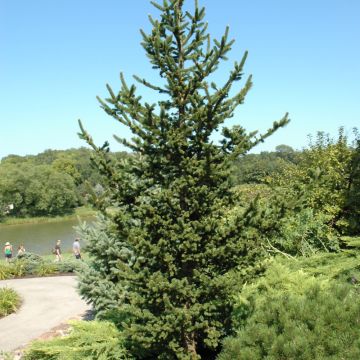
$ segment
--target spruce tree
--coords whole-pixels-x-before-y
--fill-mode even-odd
[[[115,137],[132,151],[131,156],[125,161],[114,162],[107,143],[98,148],[83,127],[80,135],[95,149],[94,161],[107,180],[107,190],[97,202],[108,219],[99,227],[103,234],[91,230],[89,234],[89,248],[93,261],[90,269],[82,275],[81,291],[86,298],[94,303],[100,314],[110,313],[124,332],[128,347],[137,358],[182,359],[210,359],[217,352],[221,340],[228,332],[230,321],[229,295],[233,286],[228,272],[236,269],[245,269],[253,264],[260,247],[258,233],[252,223],[263,216],[253,203],[244,212],[227,216],[234,203],[230,180],[230,167],[235,158],[247,152],[288,122],[287,114],[264,134],[248,133],[239,125],[229,128],[221,126],[225,120],[233,116],[235,110],[243,101],[252,84],[250,75],[241,89],[236,90],[232,87],[242,78],[247,52],[236,62],[222,86],[211,82],[211,76],[226,58],[235,40],[229,40],[227,27],[221,39],[212,41],[204,21],[205,11],[195,1],[195,10],[191,13],[184,9],[183,0],[164,0],[162,4],[152,3],[161,13],[158,19],[148,16],[153,27],[149,35],[142,31],[142,45],[153,67],[159,74],[159,84],[153,84],[139,76],[134,76],[136,81],[158,93],[159,100],[155,105],[143,102],[134,85],[129,86],[121,73],[121,90],[115,93],[108,84],[109,99],[99,100],[103,109],[111,116],[130,129],[133,135],[132,140]],[[222,127],[222,140],[216,144],[210,136]]]

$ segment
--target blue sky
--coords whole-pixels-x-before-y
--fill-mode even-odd
[[[108,139],[113,150],[121,149],[111,135],[129,136],[129,132],[101,110],[94,96],[107,97],[105,84],[109,83],[115,91],[119,89],[118,74],[122,71],[130,82],[133,74],[156,80],[156,75],[150,67],[140,44],[139,28],[150,29],[146,15],[158,13],[147,0],[63,0],[59,1],[39,0],[0,0],[0,158],[9,154],[35,154],[49,148],[63,149],[85,145],[78,137],[77,118],[81,120],[99,145]],[[219,38],[226,25],[230,25],[230,34],[236,41],[228,63],[221,66],[216,77],[220,81],[225,79],[232,63],[240,59],[244,50],[250,51],[244,74],[253,74],[254,85],[245,102],[228,124],[241,124],[247,129],[265,131],[273,121],[281,118],[286,111],[290,112],[291,123],[259,147],[256,151],[273,150],[277,144],[286,144],[298,149],[307,145],[307,135],[322,129],[336,136],[338,126],[345,126],[347,130],[359,125],[360,113],[359,101],[360,91],[360,48],[358,44],[360,37],[360,0],[293,0],[249,0],[199,0],[201,5],[206,5],[210,34]],[[157,97],[139,88],[140,93],[149,101],[154,101]],[[192,8],[193,0],[187,0],[186,5]]]

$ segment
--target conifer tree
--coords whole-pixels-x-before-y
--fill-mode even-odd
[[[149,35],[142,31],[142,45],[153,67],[159,74],[159,84],[153,84],[139,76],[134,76],[136,81],[158,93],[159,101],[154,105],[143,101],[134,85],[128,85],[122,73],[120,91],[114,92],[108,84],[109,99],[99,100],[103,109],[111,116],[130,129],[133,135],[132,140],[115,138],[131,150],[133,155],[126,160],[115,163],[108,154],[110,146],[97,147],[83,127],[80,135],[95,149],[94,161],[107,179],[108,189],[98,202],[106,217],[111,217],[111,222],[101,227],[106,234],[89,236],[89,250],[93,257],[92,267],[82,277],[81,292],[103,314],[110,310],[127,338],[127,345],[137,358],[182,359],[210,359],[228,330],[230,322],[229,294],[232,284],[228,275],[232,269],[245,269],[254,262],[259,248],[259,241],[254,219],[261,220],[262,215],[254,204],[240,214],[226,216],[234,201],[230,181],[230,166],[234,159],[243,154],[288,123],[287,114],[264,134],[248,133],[239,124],[232,128],[222,127],[225,120],[233,116],[235,110],[243,101],[252,84],[251,75],[247,78],[243,86],[237,90],[232,88],[242,78],[247,52],[236,62],[222,85],[211,82],[211,76],[226,58],[235,40],[229,40],[229,28],[219,40],[211,40],[204,17],[206,11],[195,2],[195,10],[191,13],[185,10],[183,0],[164,0],[162,4],[151,2],[160,12],[159,20],[149,16],[153,28]],[[222,139],[218,144],[211,141],[211,135],[222,128]],[[113,207],[110,213],[105,210],[109,206]]]

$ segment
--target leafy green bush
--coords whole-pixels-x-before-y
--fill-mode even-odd
[[[360,359],[360,341],[358,335],[360,328],[360,301],[359,294],[348,284],[342,284],[321,275],[314,277],[301,270],[291,271],[284,265],[275,263],[256,284],[246,287],[242,293],[236,297],[234,312],[234,324],[237,331],[236,335],[225,340],[223,350],[217,360],[248,360],[266,359],[270,360],[285,359],[297,359],[301,360],[314,359]]]
[[[114,324],[107,322],[92,321],[88,322],[82,321],[71,322],[73,330],[67,336],[45,341],[36,341],[32,343],[29,349],[25,352],[24,359],[29,360],[117,360],[125,359],[128,360],[132,359],[123,346],[123,340],[121,334],[117,329]]]
[[[4,316],[6,316],[16,311],[20,305],[21,300],[20,297],[13,289],[9,288],[0,288],[0,318]]]
[[[336,138],[332,138],[329,134],[318,132],[315,137],[310,137],[309,147],[299,154],[297,165],[285,168],[283,172],[275,173],[268,178],[269,183],[279,188],[289,202],[301,200],[302,206],[313,209],[315,214],[322,213],[328,218],[328,225],[343,235],[354,235],[359,234],[360,228],[359,222],[360,200],[360,140],[358,131],[354,128],[352,137],[347,136],[345,129],[341,127]]]
[[[339,251],[339,245],[338,240],[333,231],[328,225],[329,218],[324,213],[319,213],[315,214],[311,208],[306,208],[296,213],[284,218],[279,230],[279,236],[272,240],[271,243],[275,248],[285,253],[292,255],[310,256],[320,251]]]

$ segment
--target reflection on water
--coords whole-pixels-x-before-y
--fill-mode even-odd
[[[77,235],[75,230],[73,227],[78,225],[79,223],[77,219],[73,220],[67,220],[59,222],[36,224],[30,224],[12,225],[0,227],[0,241],[1,251],[6,241],[9,241],[13,246],[15,255],[19,245],[24,244],[26,250],[32,252],[39,254],[49,254],[54,247],[56,240],[60,239],[62,243],[61,246],[63,252],[71,251],[74,239]],[[88,218],[86,219],[81,219],[89,223],[93,222],[94,218]]]

